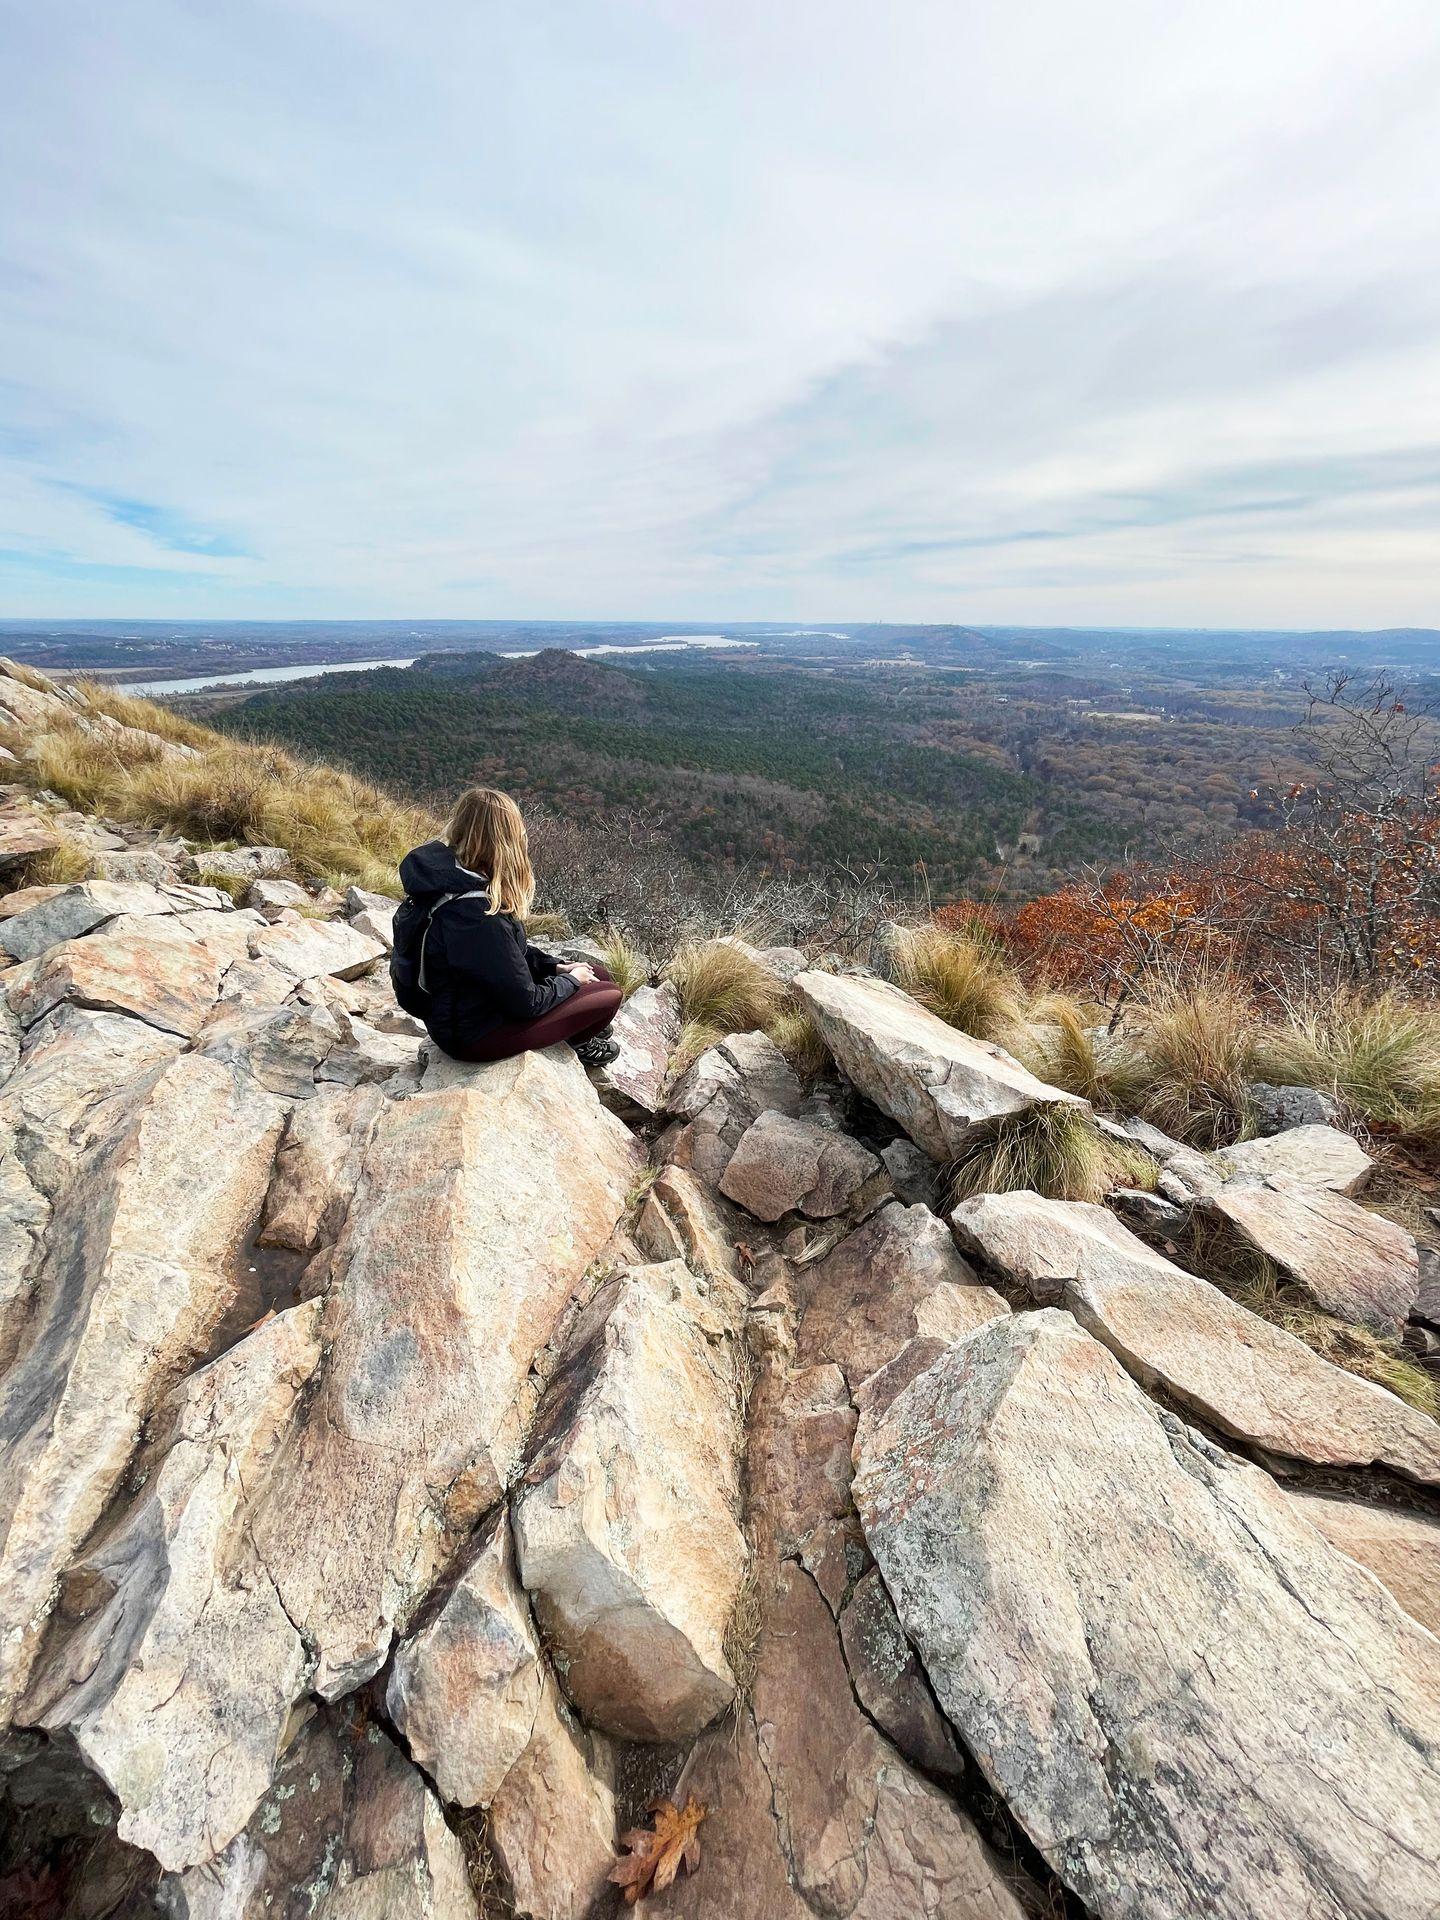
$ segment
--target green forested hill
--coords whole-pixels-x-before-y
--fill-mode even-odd
[[[692,856],[783,865],[802,871],[835,864],[878,865],[892,878],[923,864],[938,896],[1019,879],[1025,891],[1087,856],[1116,851],[1116,826],[990,755],[951,748],[928,737],[914,705],[884,685],[798,669],[665,668],[636,672],[550,652],[525,661],[439,659],[408,670],[382,669],[262,692],[216,716],[216,725],[250,738],[271,739],[347,765],[404,793],[442,804],[467,783],[490,783],[564,810],[634,808],[660,815],[677,843]],[[997,845],[1012,849],[1022,832],[1040,831],[1045,852],[1022,878],[997,861]]]

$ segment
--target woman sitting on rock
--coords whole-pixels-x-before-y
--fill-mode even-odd
[[[513,799],[493,789],[473,788],[459,797],[442,840],[430,841],[407,854],[398,869],[406,895],[395,916],[391,974],[399,1004],[422,1019],[433,1040],[448,1056],[465,1061],[493,1061],[567,1040],[586,1066],[601,1066],[618,1054],[608,1028],[623,996],[600,964],[564,964],[528,942],[523,923],[532,906],[535,884],[523,818]]]

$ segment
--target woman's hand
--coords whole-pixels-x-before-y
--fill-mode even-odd
[[[592,967],[585,963],[571,963],[561,966],[560,971],[566,972],[582,984],[595,982],[598,978]]]

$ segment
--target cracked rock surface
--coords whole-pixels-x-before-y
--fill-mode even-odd
[[[1217,1450],[1150,1403],[1113,1357],[1066,1313],[1051,1309],[1003,1318],[946,1352],[856,1436],[856,1499],[869,1545],[943,1708],[1036,1844],[1094,1911],[1106,1916],[1256,1915],[1353,1915],[1399,1920],[1433,1913],[1440,1842],[1440,1643],[1408,1617],[1381,1586],[1298,1517],[1266,1475]]]
[[[1404,1234],[1351,1199],[1371,1161],[1346,1134],[1310,1123],[1208,1158],[1141,1124],[1096,1119],[1155,1158],[1162,1195],[1112,1192],[1103,1208],[1011,1192],[978,1195],[942,1218],[948,1160],[999,1119],[1070,1098],[868,975],[821,972],[787,948],[756,956],[813,1016],[838,1063],[804,1085],[765,1033],[731,1034],[675,1075],[676,991],[645,987],[626,1004],[621,1059],[592,1079],[567,1047],[482,1066],[446,1059],[392,997],[390,900],[308,882],[280,847],[199,847],[0,784],[0,1217],[0,1911],[96,1920],[613,1920],[615,1846],[657,1796],[704,1801],[700,1869],[640,1902],[643,1913],[727,1920],[1437,1920],[1440,1796],[1440,1425],[1387,1390],[1335,1366],[1154,1246],[1213,1212],[1390,1340],[1415,1295]],[[124,728],[73,692],[18,681],[0,661],[0,718],[183,761],[193,750]],[[28,885],[25,862],[65,843],[94,861],[91,880]],[[1427,1352],[1425,1298],[1405,1337]]]

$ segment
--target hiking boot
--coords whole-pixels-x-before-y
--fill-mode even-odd
[[[611,1030],[607,1028],[600,1033],[583,1041],[573,1041],[569,1043],[581,1062],[587,1069],[604,1067],[619,1056],[619,1046],[610,1036]]]

